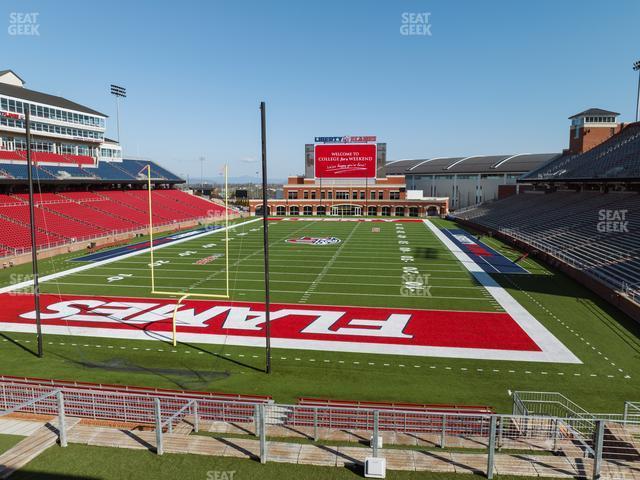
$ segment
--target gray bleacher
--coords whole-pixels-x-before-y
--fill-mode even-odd
[[[475,209],[460,213],[455,216],[506,234],[554,256],[598,278],[613,287],[640,299],[640,193],[612,193],[559,191],[554,193],[541,194],[532,192],[513,196],[503,200],[482,205]],[[612,231],[616,228],[625,231]]]
[[[560,181],[602,179],[627,179],[640,177],[640,123],[633,123],[625,128],[618,134],[592,149],[580,154],[566,154],[523,176],[522,181]]]

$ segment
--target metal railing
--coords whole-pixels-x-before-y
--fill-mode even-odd
[[[377,437],[384,437],[387,443],[407,444],[417,441],[443,448],[453,445],[457,448],[482,449],[486,452],[486,477],[493,478],[497,452],[526,450],[533,454],[560,454],[592,469],[592,478],[599,478],[600,471],[607,462],[622,470],[640,469],[640,403],[627,401],[624,414],[593,415],[558,392],[514,392],[514,414],[444,412],[323,405],[295,405],[172,396],[154,396],[131,392],[47,387],[40,385],[0,382],[0,415],[19,412],[30,414],[58,415],[60,419],[60,443],[66,445],[65,415],[138,425],[143,424],[155,426],[156,450],[159,455],[164,454],[164,435],[200,429],[202,422],[223,423],[221,431],[227,431],[230,423],[245,433],[252,432],[259,438],[261,463],[269,459],[269,443],[275,439],[301,435],[316,442],[340,437],[340,433],[349,432],[344,438],[369,440],[373,456],[385,456],[385,451],[378,448]],[[182,422],[187,424],[186,431],[179,427]]]
[[[134,393],[81,389],[54,389],[44,386],[29,386],[18,384],[0,382],[0,409],[6,409],[27,402],[54,391],[64,391],[67,414],[75,417],[116,422],[151,425],[155,424],[154,402],[156,397],[160,402],[163,411],[172,412],[178,411],[190,400],[179,396],[154,396]],[[199,418],[203,420],[242,423],[250,423],[254,421],[254,402],[245,402],[203,398],[198,400],[199,408]],[[35,414],[52,415],[56,413],[55,405],[41,402],[30,405],[29,410],[20,410]]]
[[[7,407],[0,412],[0,417],[8,415],[12,413],[30,411],[36,408],[37,404],[42,404],[46,405],[46,409],[51,411],[57,415],[58,419],[58,433],[59,443],[62,448],[67,446],[66,418],[64,398],[64,393],[60,390],[54,390],[42,394],[34,398]]]
[[[565,417],[582,417],[580,416],[592,417],[591,413],[587,411],[565,396],[558,392],[520,391],[515,391],[512,396],[514,407],[514,414],[529,415],[539,415]]]
[[[513,402],[513,413],[525,415],[538,415],[577,418],[594,422],[598,420],[632,423],[636,423],[640,424],[640,402],[625,402],[623,413],[596,413],[590,412],[558,392],[515,391],[512,396]]]
[[[174,429],[174,424],[186,421],[187,416],[193,417],[193,432],[199,432],[199,418],[198,402],[194,400],[189,401],[163,421],[162,418],[162,409],[160,400],[156,397],[154,401],[155,427],[156,435],[156,453],[161,456],[164,452],[164,435],[163,431],[166,427],[168,434],[172,434]]]
[[[626,401],[624,407],[623,419],[626,423],[626,421],[635,421],[640,422],[640,402],[636,402]]]

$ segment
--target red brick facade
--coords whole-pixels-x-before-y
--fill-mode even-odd
[[[570,129],[570,134],[569,151],[573,154],[583,153],[597,146],[621,130],[621,125],[619,124],[613,126],[572,126]],[[578,130],[576,135],[576,129]]]
[[[404,175],[395,175],[364,182],[360,181],[347,184],[323,183],[320,179],[306,178],[299,176],[288,178],[288,183],[283,186],[283,199],[269,199],[269,214],[286,216],[305,215],[409,216],[416,217],[439,216],[448,214],[448,198],[408,199]],[[256,210],[261,211],[262,200],[250,200],[250,214],[256,214]]]

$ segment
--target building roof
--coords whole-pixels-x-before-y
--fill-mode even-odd
[[[8,73],[12,73],[14,75],[24,84],[25,82],[17,73],[10,69],[3,69],[5,70],[0,70],[0,77]]]
[[[569,117],[569,119],[585,116],[619,116],[621,113],[606,110],[598,108],[591,108],[586,110]]]
[[[455,174],[501,174],[505,173],[524,174],[561,155],[557,153],[531,154],[522,152],[522,154],[500,155],[481,155],[461,157],[438,157],[427,159],[400,160],[387,162],[386,167],[386,175],[408,175],[415,174],[419,175],[430,174],[450,175]]]
[[[107,115],[59,96],[50,95],[21,87],[0,82],[0,94],[6,95],[24,100],[45,104],[76,111],[99,116],[107,117]]]

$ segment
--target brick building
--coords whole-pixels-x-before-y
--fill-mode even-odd
[[[407,190],[405,175],[387,175],[386,152],[386,144],[380,144],[376,145],[375,173],[371,177],[339,178],[318,177],[315,168],[314,145],[310,144],[305,148],[306,158],[305,175],[289,177],[287,182],[283,187],[283,198],[268,200],[268,214],[278,216],[292,216],[301,215],[305,216],[326,215],[349,216],[374,216],[378,217],[393,216],[421,217],[447,215],[449,205],[447,197],[423,197],[423,192]],[[250,214],[262,214],[262,200],[250,200]]]

